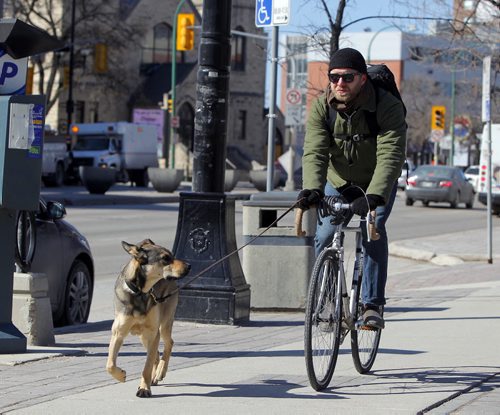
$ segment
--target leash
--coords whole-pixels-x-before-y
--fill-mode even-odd
[[[204,274],[228,258],[241,250],[252,243],[260,237],[294,209],[295,209],[302,200],[303,199],[299,199],[293,204],[280,216],[262,231],[240,247],[226,255],[202,270],[195,276],[187,282],[182,285],[178,286],[175,290],[165,296],[161,297],[157,297],[153,291],[153,287],[150,291],[150,294],[155,302],[159,303],[163,302],[170,297],[176,294],[182,289],[183,289],[192,283]]]

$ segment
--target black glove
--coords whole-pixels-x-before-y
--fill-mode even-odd
[[[300,191],[300,192],[297,198],[298,203],[298,207],[303,210],[307,210],[313,205],[318,204],[320,200],[324,197],[324,193],[318,189],[304,189]]]
[[[373,210],[377,207],[385,204],[384,200],[381,196],[372,194],[367,194],[366,197],[364,196],[358,198],[353,201],[350,206],[353,213],[360,216],[365,217],[369,211]]]

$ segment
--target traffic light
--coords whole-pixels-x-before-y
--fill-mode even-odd
[[[445,128],[445,121],[446,107],[444,106],[433,106],[432,108],[431,121],[431,129],[434,130],[444,130]]]
[[[173,99],[169,98],[167,101],[167,108],[169,113],[173,113],[172,112]]]
[[[194,47],[194,31],[193,26],[195,22],[195,17],[193,13],[179,13],[177,19],[177,25],[176,48],[177,50],[182,51],[192,50]]]
[[[106,73],[108,70],[108,62],[107,49],[107,45],[103,43],[98,43],[95,45],[94,56],[94,69],[96,73]]]

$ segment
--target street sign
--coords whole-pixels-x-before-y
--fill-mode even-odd
[[[444,136],[444,130],[437,130],[435,129],[431,131],[430,141],[434,143],[439,143],[442,139]]]
[[[281,25],[288,25],[290,18],[290,0],[256,0],[255,17],[255,23],[257,27],[265,27]]]
[[[303,94],[301,90],[293,88],[287,90],[286,97],[285,126],[297,126],[303,124],[302,116],[302,112],[303,108],[302,101]]]
[[[483,72],[482,95],[482,121],[487,122],[491,121],[491,112],[490,114],[491,107],[491,103],[490,99],[491,93],[490,88],[491,88],[490,84],[491,80],[491,56],[486,56],[483,60]]]
[[[286,93],[286,95],[287,105],[291,104],[292,105],[296,105],[300,104],[302,100],[302,96],[301,92],[297,89],[288,89]]]

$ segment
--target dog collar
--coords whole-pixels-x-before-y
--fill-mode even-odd
[[[135,285],[127,281],[124,281],[127,287],[134,295],[138,295],[142,294],[142,291]]]

